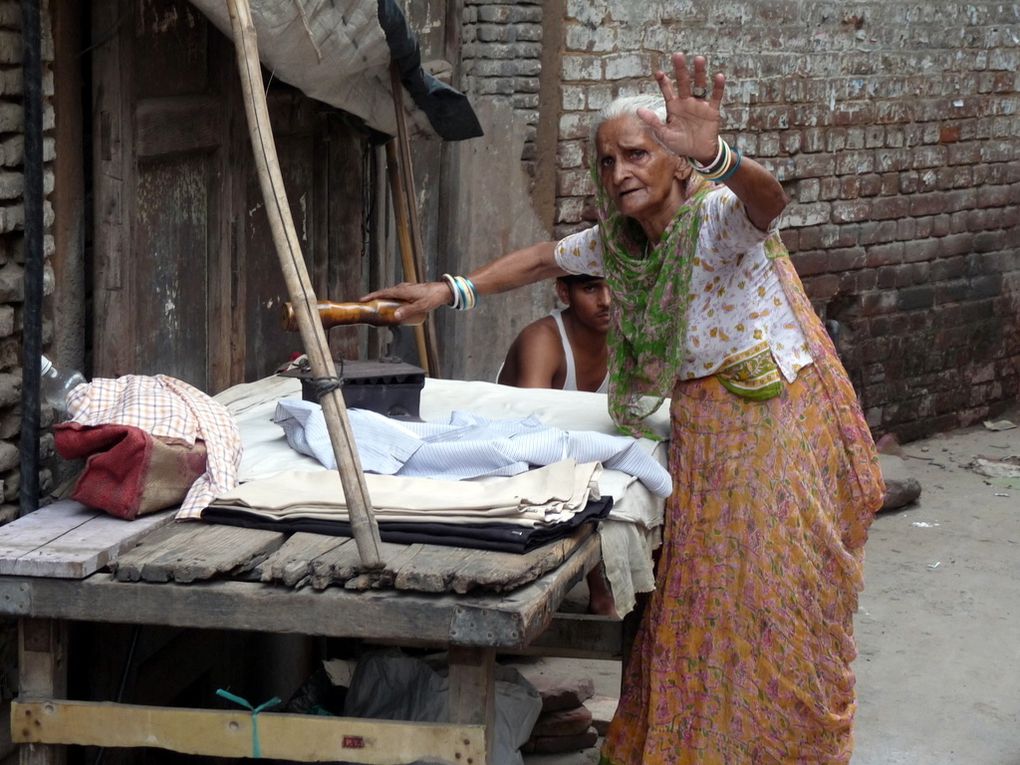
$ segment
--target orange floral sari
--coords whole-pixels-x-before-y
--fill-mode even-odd
[[[852,723],[855,710],[853,617],[863,582],[863,548],[874,512],[882,505],[883,485],[870,433],[833,346],[808,301],[790,261],[771,241],[768,249],[806,337],[813,360],[779,396],[758,402],[732,394],[714,377],[678,383],[673,393],[670,467],[676,489],[667,503],[663,545],[657,569],[657,588],[648,604],[625,675],[624,692],[603,749],[603,765],[758,765],[778,763],[848,763],[852,752]]]

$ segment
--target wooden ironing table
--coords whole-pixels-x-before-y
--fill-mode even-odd
[[[164,581],[149,540],[166,538],[204,524],[171,524],[168,514],[127,523],[63,501],[0,529],[0,613],[19,619],[20,690],[11,712],[12,740],[22,744],[22,762],[53,763],[60,761],[64,744],[116,747],[153,746],[189,754],[253,757],[253,714],[248,712],[139,706],[67,699],[67,625],[74,621],[255,631],[352,638],[411,646],[433,646],[448,649],[450,674],[450,724],[399,722],[263,712],[256,718],[261,756],[301,761],[340,761],[386,765],[409,763],[425,756],[455,764],[484,765],[489,762],[494,708],[494,663],[496,652],[526,652],[549,625],[564,596],[599,560],[598,536],[592,533],[578,534],[562,562],[527,585],[508,593],[434,594],[387,589],[356,590],[335,586],[296,589],[252,576],[252,569],[238,578],[210,578],[201,581]],[[151,581],[122,581],[109,570],[130,557],[148,562]],[[195,554],[190,561],[177,552],[176,576],[187,580],[202,555],[200,534],[188,542]],[[230,533],[250,532],[256,536],[272,533],[232,528]],[[449,555],[465,554],[460,548],[447,548]]]
[[[599,537],[589,529],[525,555],[426,545],[383,545],[386,569],[370,578],[360,573],[354,544],[338,538],[197,523],[172,523],[171,513],[125,522],[61,501],[0,529],[0,614],[19,618],[20,693],[12,708],[12,737],[22,747],[22,762],[56,763],[64,743],[113,747],[155,746],[185,753],[244,757],[253,755],[252,714],[243,710],[169,709],[67,699],[67,624],[77,622],[163,626],[204,630],[234,630],[360,639],[380,643],[448,649],[450,665],[450,724],[419,724],[261,712],[257,717],[262,756],[301,761],[339,761],[396,765],[428,756],[458,765],[487,763],[491,741],[496,653],[534,653],[579,657],[620,658],[626,649],[625,628],[599,617],[556,615],[565,594],[601,560]],[[600,394],[518,389],[481,383],[429,380],[422,395],[423,418],[444,422],[452,408],[470,400],[473,408],[494,419],[535,414],[544,422],[615,433]],[[283,439],[270,417],[276,398],[298,393],[297,380],[271,378],[234,387],[217,397],[235,413],[245,440],[245,454],[257,454],[253,444]],[[275,450],[266,465],[277,471],[283,458]]]

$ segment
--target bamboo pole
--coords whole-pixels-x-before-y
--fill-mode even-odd
[[[268,112],[255,31],[248,0],[227,0],[230,14],[250,136],[252,140],[257,172],[275,245],[291,302],[294,306],[301,338],[314,376],[323,379],[336,379],[336,370],[316,307],[317,302],[302,254],[287,200]],[[366,570],[382,567],[379,535],[359,458],[353,446],[353,437],[341,391],[337,388],[321,397],[323,411],[350,514],[352,529],[362,565]]]
[[[405,267],[405,277],[407,281],[420,282],[425,276],[424,249],[422,241],[409,141],[403,104],[403,88],[397,63],[392,61],[390,70],[392,95],[396,114],[397,132],[397,151],[392,151],[387,143],[388,166],[394,157],[398,160],[396,164],[399,187],[394,186],[394,174],[390,176],[395,208],[400,206],[397,198],[402,196],[404,207],[403,217],[406,231],[401,232],[401,213],[397,212],[396,221]],[[439,377],[438,349],[433,314],[428,314],[424,325],[419,332],[423,339],[426,363],[424,365],[430,376]],[[411,252],[404,255],[405,240]]]

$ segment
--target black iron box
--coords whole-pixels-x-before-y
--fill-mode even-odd
[[[341,380],[341,389],[347,407],[371,410],[389,417],[409,419],[420,419],[420,394],[424,386],[425,372],[419,367],[402,362],[345,360],[336,362],[338,376]],[[305,365],[280,373],[284,376],[298,377],[301,381],[303,400],[319,402],[312,382],[313,376],[310,369]]]

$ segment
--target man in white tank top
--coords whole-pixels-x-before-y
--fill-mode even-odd
[[[498,377],[498,383],[520,387],[551,388],[605,393],[608,389],[607,358],[607,335],[609,324],[610,290],[603,278],[585,275],[573,275],[556,279],[557,296],[567,307],[559,309],[525,327],[511,345]]]
[[[609,321],[610,289],[603,278],[589,275],[572,275],[556,279],[557,296],[566,307],[559,309],[525,327],[511,345],[498,376],[498,383],[519,387],[548,388],[604,393],[608,392],[607,341]],[[616,617],[612,595],[602,567],[598,566],[588,575],[587,582],[590,596],[589,611]]]

